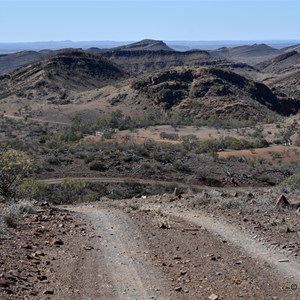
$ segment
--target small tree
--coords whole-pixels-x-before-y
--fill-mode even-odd
[[[0,152],[0,194],[4,199],[6,201],[10,201],[15,200],[18,191],[18,187],[22,182],[25,177],[29,175],[29,174],[33,169],[34,164],[32,159],[24,152],[10,149],[2,149]]]

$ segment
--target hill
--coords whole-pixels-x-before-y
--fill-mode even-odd
[[[120,50],[116,51],[107,51],[101,54],[102,56],[119,65],[134,74],[139,74],[156,71],[172,67],[181,66],[196,66],[213,65],[225,63],[224,59],[212,57],[207,51],[203,51],[199,50],[183,52],[161,50],[157,51],[127,51]]]
[[[278,56],[274,58],[261,63],[255,66],[258,69],[262,72],[266,74],[266,79],[263,81],[271,88],[276,89],[280,93],[284,93],[290,97],[296,100],[300,101],[300,55],[297,51],[293,50],[293,51],[283,53]]]
[[[73,111],[83,111],[92,113],[97,109],[104,111],[121,110],[127,115],[141,118],[158,113],[174,113],[184,118],[207,120],[265,120],[270,116],[274,116],[278,114],[290,114],[294,105],[291,101],[287,107],[283,105],[284,98],[279,100],[267,86],[249,79],[234,72],[218,67],[175,67],[168,69],[146,74],[134,79],[127,80],[118,86],[112,87],[105,87],[101,89],[81,93],[75,101],[77,104],[84,99],[94,99],[90,102],[82,103],[76,107],[72,107]],[[67,113],[71,108],[61,108]]]
[[[294,51],[287,52],[279,55],[272,59],[270,59],[259,64],[255,66],[258,69],[263,72],[273,73],[277,74],[282,73],[295,71],[296,69],[300,69],[300,53],[294,50]]]
[[[210,54],[215,57],[219,57],[231,60],[237,62],[242,62],[251,65],[253,65],[273,57],[277,55],[280,51],[265,44],[256,44],[252,45],[247,45],[229,48],[225,47],[215,50],[209,51]]]
[[[18,68],[35,62],[40,61],[50,56],[53,53],[50,51],[43,51],[39,52],[33,51],[22,51],[15,53],[11,54],[3,55],[0,56],[0,76],[8,73]]]
[[[145,39],[138,42],[126,45],[113,48],[110,49],[113,51],[173,51],[175,50],[166,45],[163,41],[147,39]]]
[[[56,55],[50,58],[26,67],[21,68],[7,75],[0,77],[0,99],[10,96],[16,96],[22,99],[30,99],[45,100],[64,103],[67,102],[72,92],[77,92],[91,89],[103,86],[109,82],[125,77],[125,72],[118,67],[111,63],[101,57],[88,54],[82,51],[69,50],[60,52]]]
[[[289,46],[282,49],[280,50],[283,52],[285,52],[296,51],[300,53],[300,44],[296,44],[296,45]]]
[[[231,118],[242,120],[253,118],[263,118],[267,113],[271,114],[271,111],[279,111],[279,104],[276,97],[272,93],[265,85],[246,79],[246,78],[231,71],[219,68],[177,68],[169,70],[162,71],[138,80],[133,83],[132,87],[148,99],[148,101],[152,100],[157,105],[166,110],[170,109],[182,112],[189,117],[208,119],[212,117],[223,119]]]

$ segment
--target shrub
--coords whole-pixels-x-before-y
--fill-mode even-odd
[[[94,161],[89,164],[89,168],[90,170],[94,170],[102,172],[107,170],[107,166],[101,161],[98,160]]]
[[[46,183],[40,180],[32,179],[25,179],[21,185],[19,187],[19,194],[20,198],[25,198],[25,199],[41,201],[43,200],[47,193],[47,187]]]
[[[1,149],[3,150],[0,153],[0,195],[7,201],[15,200],[18,191],[18,187],[22,182],[25,177],[33,170],[34,164],[32,159],[24,152],[10,149],[10,150]]]
[[[160,134],[160,138],[162,139],[175,140],[179,140],[179,135],[175,133],[171,133],[161,132]]]
[[[67,176],[60,185],[60,189],[62,198],[64,203],[70,203],[78,201],[82,200],[81,199],[81,197],[87,185],[87,183],[81,180],[73,178],[68,178]]]
[[[295,140],[294,144],[296,147],[300,147],[300,139],[296,139],[298,140]]]
[[[300,190],[300,175],[299,173],[291,176],[282,181],[278,186],[279,190],[280,190],[283,192],[299,192]]]
[[[3,230],[3,226],[12,227],[16,227],[20,218],[25,214],[27,213],[31,213],[34,209],[32,203],[28,201],[20,201],[20,202],[12,204],[3,208],[0,214],[0,221],[2,230]]]

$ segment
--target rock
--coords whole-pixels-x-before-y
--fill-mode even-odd
[[[282,259],[277,262],[289,262],[289,259]]]
[[[207,298],[210,300],[218,300],[219,298],[216,294],[212,294]]]
[[[54,290],[50,289],[46,290],[43,292],[43,294],[48,295],[53,295],[54,294]]]
[[[0,280],[0,288],[8,288],[10,286],[11,282],[6,280]]]
[[[39,295],[38,294],[38,292],[34,290],[32,290],[31,292],[30,290],[30,295],[35,296]]]
[[[178,287],[180,286],[174,288],[176,289],[173,290],[178,291],[182,291],[182,287]]]
[[[31,250],[32,248],[32,246],[26,243],[22,243],[20,246],[20,248]]]
[[[287,208],[291,206],[291,205],[287,199],[284,195],[281,195],[277,200],[275,206],[277,208]]]
[[[54,245],[60,246],[65,244],[64,243],[61,239],[54,239],[52,243]]]
[[[86,250],[92,250],[93,248],[94,247],[90,246],[83,245],[83,248]]]
[[[36,277],[41,281],[43,281],[47,280],[47,276],[43,275]]]

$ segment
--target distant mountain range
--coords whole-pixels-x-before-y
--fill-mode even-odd
[[[200,50],[176,51],[162,41],[145,39],[136,43],[104,49],[95,47],[84,49],[74,49],[30,51],[24,51],[0,56],[0,99],[2,111],[12,114],[24,111],[34,117],[44,116],[63,119],[84,110],[88,118],[100,112],[120,109],[128,114],[143,117],[147,114],[159,111],[165,113],[170,111],[182,114],[188,118],[205,119],[209,118],[247,120],[264,120],[267,116],[290,115],[300,111],[300,62],[299,45],[293,45],[279,50],[266,44],[256,44],[233,47],[224,47],[214,50]]]
[[[136,42],[134,41],[71,41],[68,40],[64,41],[54,41],[32,42],[0,43],[0,54],[5,54],[27,50],[39,51],[44,49],[55,50],[66,48],[79,48],[86,49],[94,47],[103,49],[108,48],[112,48],[126,45],[131,44]],[[270,40],[263,41],[249,40],[243,41],[164,41],[169,47],[178,51],[185,51],[194,49],[213,50],[224,47],[230,48],[245,45],[260,44],[265,43],[273,48],[280,49],[291,46],[296,44],[300,44],[300,40],[276,40],[278,41]]]

